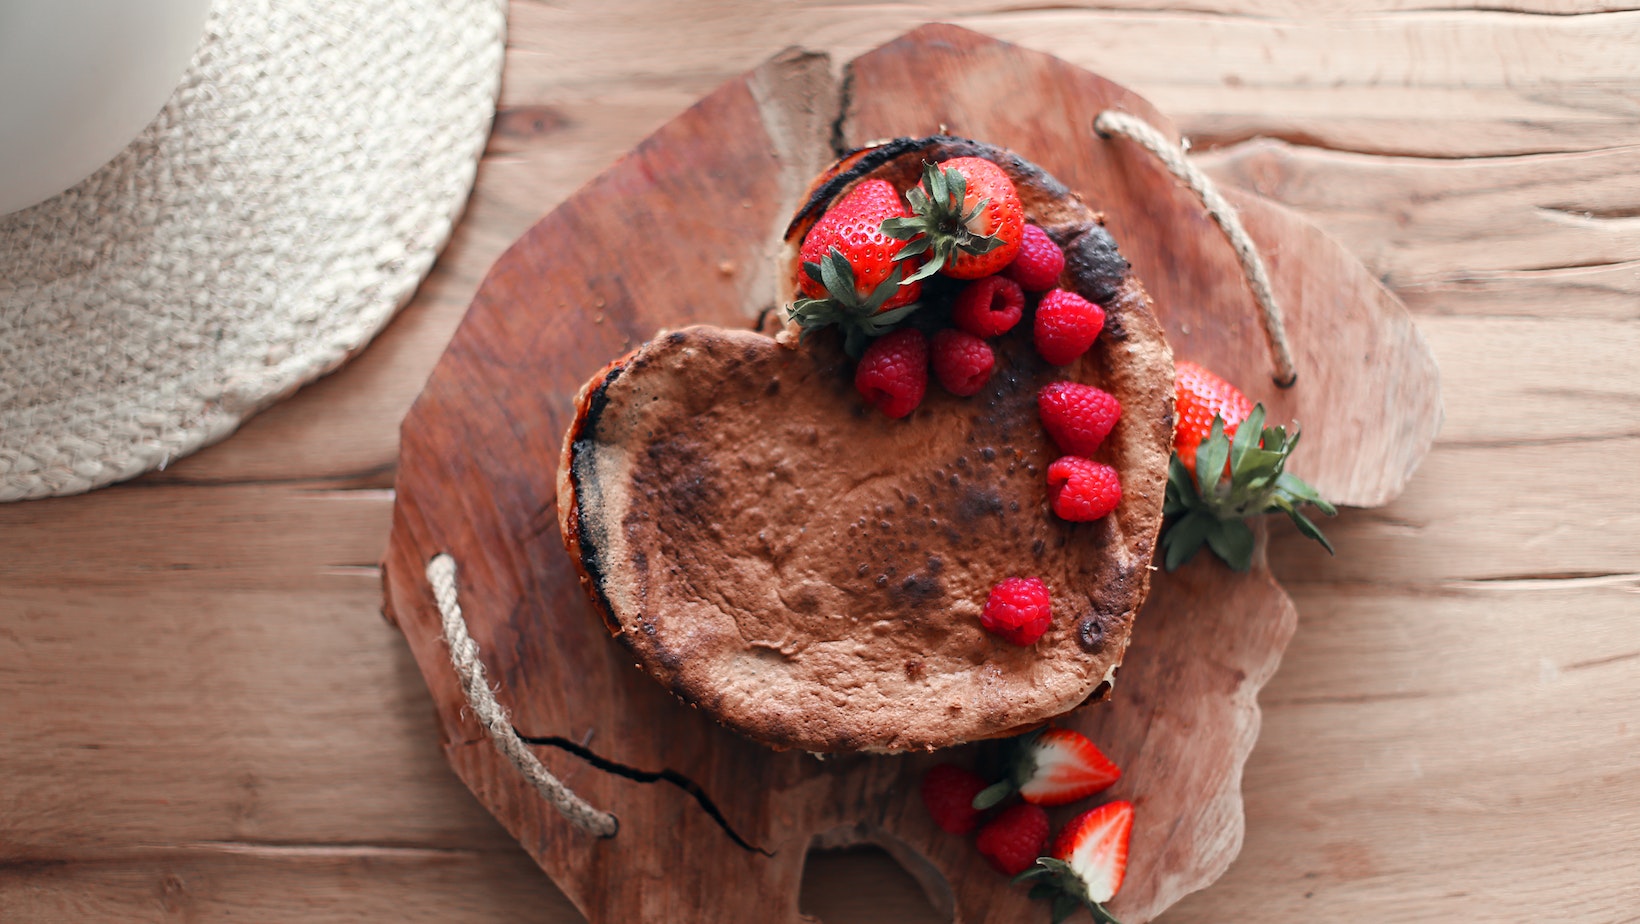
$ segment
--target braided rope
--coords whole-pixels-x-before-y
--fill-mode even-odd
[[[476,642],[469,635],[458,601],[456,562],[449,554],[439,554],[427,564],[426,575],[434,593],[452,663],[461,681],[469,706],[484,726],[496,748],[531,782],[542,796],[569,820],[584,831],[602,838],[613,837],[620,827],[614,814],[596,809],[569,789],[539,761],[513,728],[505,708],[499,704],[489,686]]]
[[[1095,119],[1094,128],[1102,138],[1117,134],[1128,138],[1150,151],[1178,178],[1194,191],[1229,240],[1241,263],[1249,285],[1261,310],[1263,325],[1274,368],[1274,382],[1283,389],[1292,386],[1297,377],[1281,313],[1264,263],[1234,208],[1219,192],[1215,184],[1186,157],[1183,150],[1150,124],[1131,114],[1106,109]]]

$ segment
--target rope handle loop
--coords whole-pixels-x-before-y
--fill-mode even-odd
[[[456,580],[457,566],[452,556],[441,552],[428,563],[425,572],[441,616],[444,636],[449,648],[451,661],[461,682],[469,706],[484,726],[496,748],[533,784],[543,798],[580,829],[601,838],[613,837],[619,829],[618,819],[612,814],[595,808],[569,789],[540,762],[513,728],[505,708],[500,705],[489,686],[476,643],[470,636],[459,605]]]
[[[1222,196],[1213,182],[1186,157],[1184,151],[1149,123],[1131,114],[1114,110],[1103,110],[1094,121],[1094,130],[1103,138],[1120,135],[1134,141],[1154,154],[1171,173],[1195,192],[1228,239],[1240,261],[1252,292],[1259,305],[1274,372],[1273,379],[1280,388],[1292,387],[1297,378],[1283,321],[1264,262],[1233,206]]]

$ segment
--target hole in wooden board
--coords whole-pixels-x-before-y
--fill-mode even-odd
[[[952,913],[940,914],[918,881],[885,850],[875,845],[859,845],[837,849],[811,849],[806,858],[799,903],[800,912],[827,924],[852,924],[856,922],[894,922],[898,924],[949,924],[954,918]]]

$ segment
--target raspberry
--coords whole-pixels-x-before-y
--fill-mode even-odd
[[[1034,644],[1048,628],[1051,620],[1051,598],[1047,587],[1039,578],[1007,578],[994,586],[989,594],[981,614],[981,624],[987,630],[1016,645],[1027,646]]]
[[[1045,386],[1038,394],[1039,417],[1049,436],[1062,452],[1077,456],[1092,456],[1120,418],[1121,406],[1115,397],[1097,387],[1060,380]]]
[[[953,329],[943,329],[933,335],[931,346],[931,361],[934,374],[944,389],[954,395],[966,397],[975,394],[988,380],[995,366],[995,358],[991,347],[982,339],[964,331]]]
[[[971,771],[951,764],[942,764],[929,769],[921,783],[921,795],[925,806],[936,825],[950,834],[963,835],[973,830],[977,824],[981,811],[973,807],[973,800],[987,785],[984,779]]]
[[[891,418],[903,418],[912,412],[922,401],[926,391],[928,372],[928,347],[924,335],[918,330],[906,328],[881,336],[868,346],[858,364],[855,374],[855,388],[867,401]]]
[[[1055,288],[1065,265],[1065,255],[1058,245],[1038,226],[1027,224],[1024,229],[1021,248],[1017,256],[1003,271],[1003,275],[1014,280],[1026,291],[1039,292]]]
[[[1054,365],[1067,365],[1073,362],[1090,348],[1103,327],[1105,316],[1103,310],[1074,293],[1063,289],[1055,289],[1043,296],[1036,310],[1033,333],[1037,350],[1046,361]]]
[[[1109,465],[1076,456],[1064,456],[1051,463],[1046,472],[1052,511],[1062,519],[1076,522],[1097,520],[1113,511],[1121,501],[1121,489],[1117,471]]]
[[[976,280],[965,287],[956,297],[952,317],[953,323],[959,328],[978,337],[987,338],[998,336],[1013,328],[1021,318],[1025,303],[1024,294],[1019,284],[1005,277],[992,275]]]
[[[1033,866],[1047,845],[1050,823],[1047,814],[1040,806],[1027,803],[1018,803],[1004,810],[982,828],[976,838],[976,848],[1000,871],[1012,877]]]

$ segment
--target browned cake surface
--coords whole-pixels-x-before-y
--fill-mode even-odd
[[[599,608],[647,672],[727,725],[769,745],[827,751],[929,749],[1030,727],[1080,704],[1114,675],[1144,593],[1162,503],[1171,427],[1172,359],[1144,295],[1087,209],[1046,178],[998,156],[1022,187],[1028,215],[1060,239],[1072,256],[1065,283],[1106,305],[1108,329],[1087,357],[1071,368],[1048,367],[1030,346],[1029,319],[997,342],[998,370],[986,388],[971,398],[954,398],[932,384],[921,408],[902,421],[867,410],[852,386],[852,364],[826,335],[791,351],[760,333],[696,327],[664,334],[598,375],[583,392],[560,470],[560,507],[566,541]],[[1036,420],[1035,395],[1040,386],[1063,377],[1097,384],[1119,397],[1125,413],[1098,456],[1121,471],[1125,497],[1115,514],[1093,523],[1066,523],[1048,512],[1044,470],[1058,454]],[[1035,646],[1017,648],[981,630],[977,616],[991,586],[1009,576],[1040,576],[1054,594],[1054,624]]]

